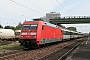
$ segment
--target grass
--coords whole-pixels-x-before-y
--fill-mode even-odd
[[[0,43],[2,41],[0,38]]]
[[[7,49],[15,49],[13,50],[21,49],[23,47],[19,46],[21,44],[17,41],[15,42],[14,42],[10,44],[0,46],[0,50]]]

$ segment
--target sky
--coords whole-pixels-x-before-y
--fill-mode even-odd
[[[18,25],[19,22],[23,23],[25,20],[30,20],[34,18],[37,18],[45,16],[46,13],[53,12],[60,12],[61,16],[61,17],[70,16],[90,16],[90,0],[0,0],[0,24],[3,26],[8,26],[6,25],[14,26]],[[81,32],[86,33],[90,32],[90,23],[86,24],[61,24],[67,27],[72,27],[70,26],[75,27],[77,28],[77,31]]]

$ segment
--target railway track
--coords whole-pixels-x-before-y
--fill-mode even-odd
[[[0,46],[12,43],[12,42],[16,42],[14,41],[1,41],[0,44]]]
[[[4,59],[11,60],[39,60],[46,59],[44,58],[48,56],[49,58],[49,55],[51,55],[51,52],[53,55],[53,52],[60,50],[64,49],[63,48],[63,47],[68,46],[76,42],[76,40],[71,40],[73,41],[70,41],[58,44],[45,47],[38,49],[26,51],[20,50],[14,51],[7,53],[1,54],[0,56],[0,60],[6,60]]]
[[[47,55],[40,58],[38,59],[41,60],[65,60],[65,58],[66,58],[69,53],[70,55],[70,51],[71,52],[83,42],[85,40],[81,40],[79,41],[78,41],[74,43],[64,47],[64,48],[61,49],[57,51],[55,51]]]
[[[19,52],[21,51],[10,51],[12,52],[4,53],[0,54],[0,60],[2,60],[8,57],[9,58],[10,58],[12,54],[13,57],[13,55],[18,53]]]

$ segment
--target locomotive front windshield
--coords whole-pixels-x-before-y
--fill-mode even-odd
[[[26,25],[27,24],[23,25],[23,30],[36,30],[37,28],[37,24],[28,24]]]

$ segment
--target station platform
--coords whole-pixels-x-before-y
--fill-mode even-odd
[[[90,37],[84,40],[87,40],[85,41],[78,47],[69,55],[67,59],[64,60],[90,60]]]

